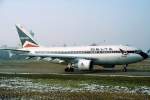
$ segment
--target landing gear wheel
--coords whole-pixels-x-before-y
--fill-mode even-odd
[[[123,72],[127,72],[127,65],[128,67],[127,63],[125,66],[124,64]]]
[[[74,72],[74,68],[70,68],[70,72]]]
[[[123,70],[125,72],[127,72],[127,68],[125,66]]]
[[[67,68],[69,67],[65,68],[65,72],[74,72],[74,68]]]
[[[65,72],[69,72],[69,68],[67,68],[69,67],[65,68]]]

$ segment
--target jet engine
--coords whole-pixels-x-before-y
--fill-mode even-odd
[[[93,68],[93,64],[91,60],[83,59],[79,59],[77,60],[73,63],[69,63],[67,67],[65,68],[65,72],[72,72],[75,70],[73,69],[83,70],[81,71],[86,70],[92,70]]]
[[[93,65],[91,60],[83,59],[79,59],[76,65],[76,67],[80,70],[92,70],[93,69]]]

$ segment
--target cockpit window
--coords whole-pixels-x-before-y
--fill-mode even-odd
[[[143,51],[141,50],[136,50],[135,53],[139,53]]]

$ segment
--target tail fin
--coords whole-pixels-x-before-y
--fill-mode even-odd
[[[39,46],[33,39],[30,33],[31,32],[26,31],[24,27],[20,25],[16,25],[16,27],[21,43],[23,48],[34,47],[39,47]]]

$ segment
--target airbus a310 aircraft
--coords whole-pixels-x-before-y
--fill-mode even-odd
[[[141,50],[134,47],[127,46],[121,45],[116,45],[92,46],[88,46],[70,47],[43,47],[37,44],[39,43],[35,42],[29,31],[25,30],[25,28],[24,27],[20,25],[16,25],[17,31],[23,48],[14,50],[11,49],[11,51],[15,51],[18,53],[16,54],[25,55],[31,58],[34,57],[40,57],[41,59],[44,58],[49,57],[53,59],[61,59],[68,63],[68,65],[65,69],[66,72],[72,72],[76,69],[81,70],[91,70],[93,69],[93,65],[100,65],[104,67],[105,68],[114,68],[116,64],[117,65],[123,65],[123,69],[126,73],[128,64],[139,62],[149,57],[148,53],[150,52],[149,50],[146,54],[146,52],[144,52]]]

